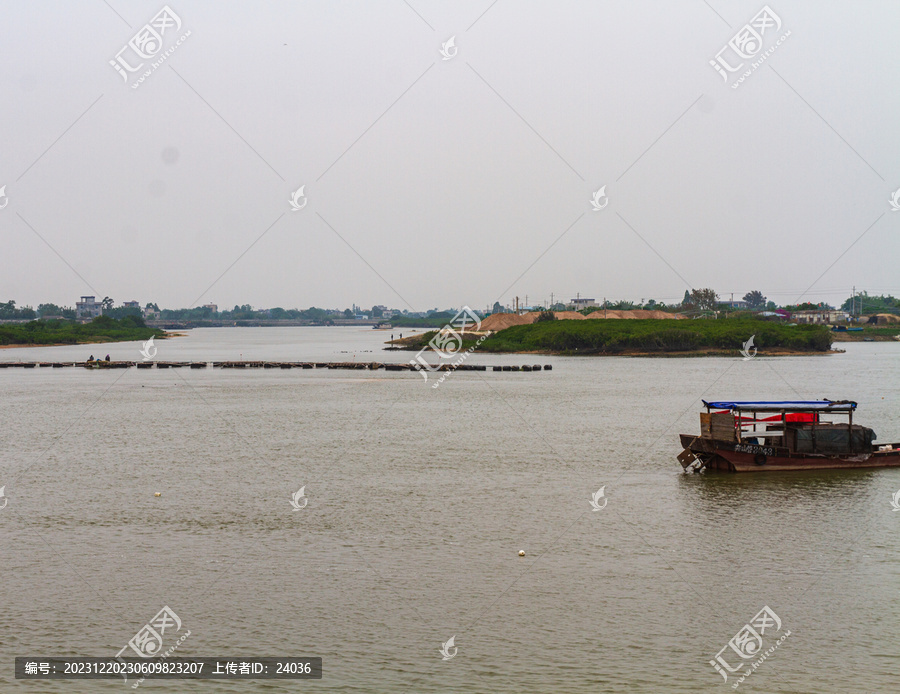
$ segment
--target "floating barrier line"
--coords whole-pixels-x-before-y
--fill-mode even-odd
[[[220,368],[224,369],[231,368],[294,369],[344,369],[361,370],[416,371],[415,365],[408,363],[359,362],[304,362],[282,361],[178,361],[149,361],[107,361],[17,362],[0,362],[0,369],[13,368],[53,368],[78,367],[95,370],[131,368],[148,369],[189,368],[193,369]],[[434,371],[530,371],[552,370],[552,365],[515,365],[493,366],[469,364],[439,364],[434,367]]]

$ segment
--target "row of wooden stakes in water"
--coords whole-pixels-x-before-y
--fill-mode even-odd
[[[203,369],[211,366],[215,368],[273,368],[290,369],[295,368],[310,369],[314,368],[372,370],[383,369],[391,371],[417,371],[415,364],[409,363],[353,362],[289,362],[257,361],[176,362],[164,361],[95,361],[80,362],[71,361],[61,362],[0,362],[0,368],[34,368],[39,367],[48,368],[79,367],[90,369],[118,369],[134,367],[141,369],[147,369],[155,367],[159,369],[180,368]],[[451,371],[455,370],[466,371],[531,371],[552,370],[552,365],[514,365],[492,366],[469,364],[440,364],[428,370]]]

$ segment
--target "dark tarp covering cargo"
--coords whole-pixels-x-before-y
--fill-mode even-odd
[[[870,428],[858,425],[852,425],[852,447],[850,436],[850,428],[844,424],[819,424],[812,426],[789,426],[787,434],[789,439],[789,445],[796,453],[817,453],[834,455],[871,452],[873,441],[876,437],[874,431]]]

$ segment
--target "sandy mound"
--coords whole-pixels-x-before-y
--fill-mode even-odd
[[[480,330],[483,331],[497,331],[517,325],[521,325],[533,323],[536,319],[537,314],[526,314],[518,315],[510,313],[497,313],[489,316],[482,320]]]
[[[870,317],[868,322],[871,324],[884,325],[895,324],[900,323],[900,316],[889,314],[877,314],[874,316]]]
[[[481,324],[481,331],[498,331],[513,326],[535,323],[540,313],[535,311],[518,315],[510,313],[501,313],[493,314],[484,319]],[[557,320],[583,320],[586,316],[574,311],[560,311],[553,312]]]
[[[558,311],[553,313],[557,320],[582,320],[586,318],[597,319],[684,319],[684,316],[657,310],[601,310],[590,313],[586,316],[576,311]],[[541,312],[530,312],[519,315],[511,313],[501,313],[493,314],[484,319],[481,324],[481,331],[499,331],[512,326],[529,324],[535,322]]]
[[[563,320],[574,319],[578,320],[585,319],[584,315],[576,311],[561,311],[557,312],[553,312],[557,320]]]
[[[657,310],[604,310],[602,309],[588,314],[585,318],[594,319],[685,319],[681,314],[675,314]]]

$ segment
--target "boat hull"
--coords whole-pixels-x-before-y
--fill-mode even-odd
[[[730,472],[788,471],[823,469],[846,469],[888,467],[900,467],[900,444],[891,444],[892,449],[851,455],[798,454],[781,447],[732,442],[681,434],[682,445],[694,455],[706,469]]]

